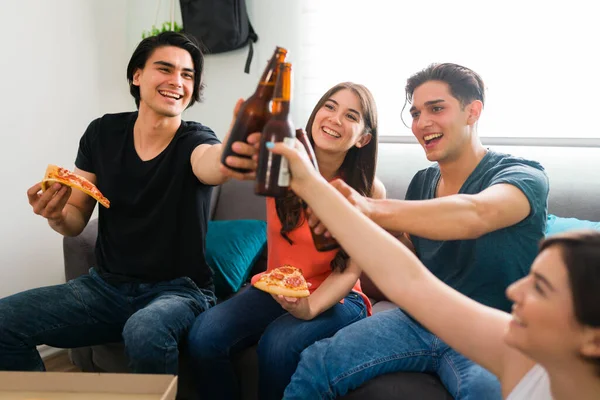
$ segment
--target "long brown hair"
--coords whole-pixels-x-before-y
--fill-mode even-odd
[[[362,195],[371,197],[373,193],[373,185],[375,177],[378,143],[377,136],[377,111],[375,102],[371,93],[365,86],[350,82],[343,82],[334,86],[325,93],[316,104],[307,122],[306,131],[314,148],[314,141],[312,135],[312,126],[317,113],[334,94],[345,89],[352,91],[359,98],[364,124],[362,135],[371,134],[372,138],[368,143],[360,148],[353,146],[348,151],[337,174],[350,186]],[[276,208],[278,216],[282,224],[281,234],[289,243],[293,244],[287,233],[300,226],[305,220],[302,200],[290,190],[286,197],[276,198]],[[347,265],[348,255],[344,250],[340,249],[330,264],[332,270],[344,271]]]

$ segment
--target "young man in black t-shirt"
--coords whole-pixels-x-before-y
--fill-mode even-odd
[[[81,139],[75,165],[75,172],[93,182],[111,202],[110,208],[100,207],[96,262],[89,274],[60,285],[29,290],[0,300],[0,370],[43,370],[44,366],[35,345],[43,344],[66,348],[124,341],[133,372],[177,374],[179,340],[185,334],[197,315],[215,304],[211,273],[205,261],[204,244],[212,186],[220,184],[229,178],[252,179],[253,173],[241,174],[220,165],[222,146],[212,130],[198,123],[181,121],[181,113],[201,97],[203,56],[194,39],[184,34],[169,32],[142,40],[126,68],[131,91],[139,111],[104,116],[92,122]],[[89,220],[97,201],[79,191],[57,183],[41,194],[39,182],[28,190],[29,201],[35,213],[45,217],[54,230],[65,236],[75,236],[81,233]],[[234,144],[237,154],[253,156],[258,137],[256,133],[245,143]],[[228,165],[255,170],[252,158],[230,157]]]

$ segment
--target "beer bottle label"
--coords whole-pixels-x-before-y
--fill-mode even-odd
[[[279,172],[278,179],[278,187],[288,187],[290,178],[289,167],[287,158],[282,156],[281,159]],[[292,148],[295,144],[295,138],[287,137],[283,139],[284,144]]]

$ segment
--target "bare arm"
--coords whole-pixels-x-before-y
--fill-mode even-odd
[[[515,186],[508,184],[500,184],[494,185],[474,195],[457,194],[429,200],[412,201],[394,200],[360,199],[355,191],[343,182],[338,180],[332,183],[348,200],[379,225],[388,230],[404,232],[434,240],[460,240],[477,238],[487,233],[518,223],[527,217],[530,212],[530,204],[524,193]]]
[[[31,205],[35,213],[42,216],[47,219],[51,228],[64,236],[76,236],[80,234],[88,223],[96,203],[94,199],[79,190],[73,190],[69,187],[55,183],[43,193],[39,193],[41,190],[41,184],[39,183],[29,189],[27,193]],[[76,168],[75,167],[74,173],[85,178],[95,185],[96,183],[96,175]]]
[[[234,142],[233,149],[237,154],[248,157],[241,157],[231,156],[226,159],[227,166],[250,170],[246,173],[237,172],[222,165],[221,161],[224,145],[222,144],[211,145],[205,144],[197,146],[193,151],[190,160],[194,174],[202,182],[209,185],[218,185],[226,182],[229,178],[233,178],[241,180],[251,180],[255,178],[255,172],[257,163],[255,159],[260,138],[260,133],[254,133],[248,136],[247,142]],[[238,112],[244,100],[239,99],[234,108],[233,117],[228,132],[223,141],[226,144],[230,134]]]

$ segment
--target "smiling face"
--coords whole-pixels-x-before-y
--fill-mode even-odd
[[[316,147],[326,152],[345,153],[354,146],[361,147],[365,145],[370,141],[371,137],[370,133],[365,134],[365,123],[360,100],[357,94],[348,89],[341,89],[330,96],[325,100],[317,111],[314,118],[311,129],[311,135]]]
[[[180,116],[190,102],[194,88],[194,68],[191,56],[185,49],[173,46],[163,46],[155,49],[147,61],[143,69],[137,69],[133,76],[132,83],[140,88],[140,112],[146,112],[150,111],[160,116],[169,117]]]
[[[428,160],[442,163],[446,161],[452,161],[458,158],[465,148],[471,146],[472,140],[473,126],[478,119],[481,112],[482,104],[478,99],[463,107],[458,99],[453,96],[447,83],[440,81],[427,81],[414,89],[412,106],[410,110],[412,118],[412,132],[424,149]]]
[[[534,262],[529,275],[511,285],[507,290],[507,296],[514,302],[512,314],[514,318],[510,323],[505,336],[505,342],[509,345],[518,349],[536,361],[547,363],[567,362],[572,361],[580,356],[586,330],[576,319],[567,269],[563,260],[561,246],[551,246],[541,252]]]

